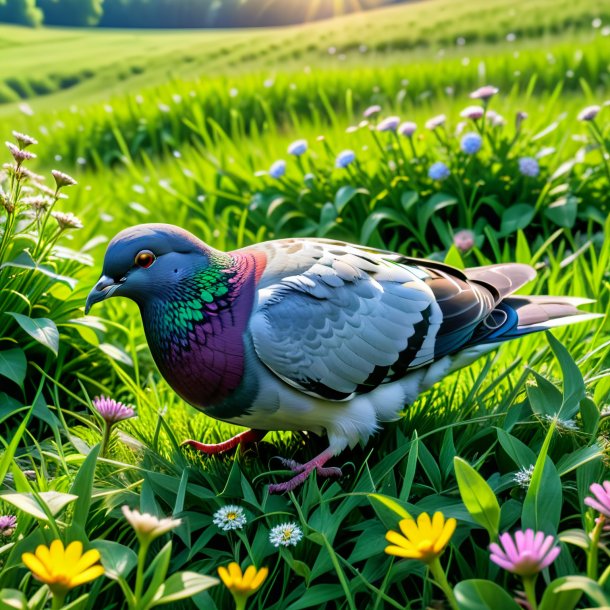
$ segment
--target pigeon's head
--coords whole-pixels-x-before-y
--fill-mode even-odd
[[[209,262],[208,256],[212,249],[188,232],[176,226],[165,224],[141,224],[126,229],[118,233],[110,242],[105,255],[101,277],[89,294],[86,302],[85,313],[88,313],[93,304],[113,296],[125,296],[140,304],[157,295],[163,295],[169,286],[174,285],[194,268],[205,268]]]

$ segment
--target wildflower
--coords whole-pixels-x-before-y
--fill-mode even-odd
[[[300,527],[295,523],[286,523],[279,525],[272,528],[269,535],[269,540],[276,548],[280,546],[288,547],[289,546],[296,546],[303,536],[303,533]]]
[[[306,152],[308,148],[308,144],[306,140],[302,139],[294,142],[289,145],[287,150],[288,154],[296,156],[300,156]]]
[[[112,425],[120,421],[135,417],[135,412],[133,408],[115,400],[104,396],[94,398],[93,405],[98,412],[107,424]]]
[[[70,229],[78,229],[83,228],[83,224],[81,220],[72,213],[66,213],[54,211],[51,214],[57,222],[61,230]]]
[[[440,181],[444,180],[449,177],[450,173],[449,169],[445,163],[438,161],[440,162],[436,162],[429,168],[428,173],[429,178]]]
[[[539,163],[535,158],[531,157],[523,157],[518,160],[519,171],[522,175],[528,177],[534,177],[538,176],[539,172]]]
[[[564,419],[560,418],[556,415],[547,415],[543,418],[550,423],[555,422],[558,431],[575,432],[579,430],[578,426],[574,419]]]
[[[127,506],[123,506],[122,511],[125,517],[135,531],[141,545],[147,545],[155,539],[177,527],[181,524],[181,519],[164,518],[160,519],[148,513],[140,513],[137,509],[132,510]]]
[[[594,497],[588,496],[585,498],[584,503],[608,518],[610,518],[610,481],[605,481],[601,484],[595,483],[590,486],[590,491]]]
[[[18,165],[19,165],[25,161],[30,160],[36,158],[35,154],[20,148],[11,142],[4,142],[15,160]]]
[[[276,160],[271,166],[268,173],[273,178],[278,179],[285,175],[286,171],[286,162],[283,160]]]
[[[417,129],[417,125],[415,122],[407,121],[401,124],[398,128],[398,133],[403,136],[410,137],[414,134]]]
[[[247,522],[247,519],[243,509],[241,507],[234,505],[229,505],[219,509],[214,513],[213,522],[217,526],[224,531],[242,529]]]
[[[499,538],[500,544],[492,543],[489,547],[491,554],[490,559],[505,570],[524,577],[530,577],[535,575],[554,561],[560,552],[560,546],[553,546],[554,536],[547,536],[542,532],[534,532],[531,528],[524,531],[517,531],[513,537],[508,533],[502,534]]]
[[[391,116],[382,120],[377,126],[377,131],[384,132],[390,131],[395,132],[398,127],[400,123],[400,118],[397,116]]]
[[[519,131],[524,120],[528,118],[528,113],[524,111],[518,111],[515,116],[515,127],[517,131]]]
[[[345,168],[353,162],[355,161],[356,157],[354,151],[350,150],[344,150],[338,154],[335,163],[335,168]]]
[[[238,563],[232,562],[226,567],[222,566],[218,568],[218,574],[224,584],[231,593],[236,603],[236,609],[245,608],[245,601],[261,587],[268,575],[268,568],[264,567],[258,570],[254,566],[250,565],[243,573]]]
[[[35,145],[39,142],[34,138],[28,135],[16,131],[12,131],[13,136],[18,143],[21,149],[28,147],[26,146]]]
[[[470,250],[475,244],[475,236],[473,232],[469,230],[465,229],[457,232],[453,237],[453,242],[457,249],[463,252]]]
[[[593,121],[597,116],[601,109],[600,105],[593,105],[585,108],[579,113],[577,117],[579,121]]]
[[[32,196],[30,197],[24,197],[21,199],[21,203],[28,206],[38,214],[39,214],[49,209],[53,201],[50,197],[46,196]]]
[[[11,515],[4,515],[0,517],[0,536],[9,538],[13,533],[17,525],[17,520],[15,516]]]
[[[492,97],[499,92],[499,89],[493,86],[487,85],[489,86],[483,86],[471,93],[469,97],[472,99],[480,99],[484,101],[488,100]]]
[[[534,470],[534,466],[533,464],[527,467],[524,467],[517,471],[513,477],[514,482],[526,490],[529,487]]]
[[[443,114],[434,117],[428,120],[425,124],[426,128],[430,130],[434,130],[441,126],[445,124],[446,120],[446,116]]]
[[[58,190],[63,187],[76,185],[77,181],[70,176],[58,170],[52,170],[51,173],[53,175]]]
[[[377,114],[381,111],[381,106],[377,105],[372,105],[370,106],[364,110],[363,115],[365,118],[369,118]]]
[[[461,140],[460,145],[461,150],[465,153],[470,155],[475,154],[480,151],[482,144],[482,140],[481,136],[477,133],[472,132],[464,135]]]
[[[69,590],[78,586],[96,579],[104,573],[104,569],[100,563],[100,552],[94,549],[83,553],[83,544],[79,541],[72,541],[65,549],[62,540],[55,539],[49,547],[40,544],[34,553],[24,553],[21,560],[31,571],[36,579],[47,584],[54,597],[62,602]],[[53,607],[64,607],[61,603]]]
[[[499,114],[492,110],[488,110],[486,116],[488,121],[493,127],[500,126],[507,124],[503,116]]]
[[[461,117],[475,121],[480,119],[484,116],[485,112],[484,108],[480,106],[468,106],[461,111],[460,114]]]

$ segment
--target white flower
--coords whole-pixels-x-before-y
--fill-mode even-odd
[[[446,116],[443,114],[434,117],[425,122],[426,129],[433,130],[445,124],[446,120]]]
[[[122,511],[125,517],[135,531],[138,538],[141,542],[149,543],[153,540],[175,528],[181,524],[181,519],[166,518],[160,519],[148,513],[140,513],[137,509],[132,510],[127,506],[123,506]]]
[[[533,464],[526,468],[524,467],[515,473],[513,478],[514,482],[518,484],[521,487],[527,489],[530,484],[534,469],[534,465]]]
[[[397,116],[391,116],[382,120],[377,126],[377,131],[381,132],[385,132],[389,131],[391,132],[395,132],[400,124],[400,118]]]
[[[247,522],[247,519],[244,511],[241,507],[234,505],[228,505],[221,508],[214,513],[213,522],[214,524],[224,531],[242,529]]]
[[[590,121],[594,120],[602,108],[598,105],[593,105],[585,108],[579,113],[577,117],[579,121]]]
[[[284,523],[271,529],[269,536],[269,541],[277,548],[280,546],[296,546],[298,542],[302,539],[303,533],[300,527],[295,523]]]
[[[306,152],[308,147],[308,143],[307,140],[302,139],[292,142],[288,147],[287,152],[292,155],[296,156],[300,156]]]
[[[564,419],[560,418],[557,414],[553,415],[548,415],[548,414],[543,417],[547,422],[551,423],[555,422],[558,431],[575,432],[579,430],[577,423],[574,419]]]

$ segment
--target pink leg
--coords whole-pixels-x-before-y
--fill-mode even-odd
[[[291,479],[283,483],[269,485],[269,493],[279,493],[293,490],[304,482],[314,469],[321,477],[342,476],[341,470],[336,467],[324,467],[324,464],[333,457],[334,452],[329,448],[305,464],[300,464],[292,460],[281,459],[283,464],[298,474]]]
[[[190,439],[183,442],[181,446],[189,446],[208,455],[212,455],[222,453],[230,450],[239,445],[252,443],[259,441],[266,435],[267,431],[257,430],[251,429],[238,434],[235,436],[223,442],[216,444],[206,444]]]

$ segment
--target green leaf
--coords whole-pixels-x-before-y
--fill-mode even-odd
[[[34,261],[29,253],[23,250],[13,261],[9,261],[0,265],[0,269],[9,268],[30,269],[43,274],[54,280],[63,282],[73,289],[76,287],[77,280],[70,277],[57,274],[50,266],[40,265]]]
[[[593,437],[596,433],[600,417],[600,412],[594,401],[587,397],[585,397],[580,404],[580,410],[584,431]]]
[[[12,316],[23,330],[42,345],[46,347],[57,357],[59,346],[59,332],[53,320],[46,318],[33,318],[14,312],[5,312],[9,315]]]
[[[62,610],[84,610],[86,607],[90,596],[87,592],[71,602],[67,604],[62,606]]]
[[[321,584],[309,587],[301,597],[295,602],[289,605],[285,610],[302,610],[304,609],[322,605],[329,601],[339,598],[344,597],[341,587],[331,584]]]
[[[461,497],[468,511],[474,520],[486,529],[491,540],[497,539],[500,517],[500,507],[495,494],[482,476],[464,460],[456,456],[454,460],[455,473]]]
[[[419,199],[419,194],[415,191],[406,191],[402,193],[400,201],[401,201],[401,205],[404,211],[408,213],[411,208],[417,203]]]
[[[550,204],[544,211],[546,217],[558,226],[566,228],[572,228],[574,225],[577,217],[579,198],[572,196],[566,196],[568,197],[563,197]]]
[[[4,493],[0,495],[0,499],[16,507],[20,510],[40,520],[48,521],[48,517],[41,505],[39,500],[32,494],[28,493]],[[45,504],[52,515],[56,515],[66,506],[77,499],[76,495],[53,491],[39,492],[40,500]]]
[[[568,582],[567,577],[561,577],[551,582],[546,588],[537,610],[574,610],[582,596],[582,590],[575,588],[562,589],[561,587]]]
[[[147,593],[142,597],[141,602],[143,608],[151,607],[156,604],[150,602],[163,594],[163,584],[168,570],[171,557],[172,544],[171,540],[164,545],[159,553],[157,553],[145,572],[145,579],[148,579],[152,572],[152,577],[147,586]]]
[[[27,413],[24,417],[16,431],[12,435],[10,442],[0,457],[0,486],[4,481],[4,480],[13,460],[17,447],[26,429],[34,407],[30,407]]]
[[[0,609],[5,610],[28,610],[28,603],[24,593],[18,590],[12,589],[4,588],[0,590]]]
[[[536,459],[536,455],[530,448],[517,438],[511,435],[501,428],[497,428],[496,431],[500,445],[516,465],[520,468],[527,468],[535,463]]]
[[[525,229],[531,222],[535,213],[534,207],[530,205],[521,203],[517,203],[506,209],[502,215],[500,233],[501,236],[506,236],[511,234],[520,229]]]
[[[555,589],[555,593],[561,593],[565,591],[578,590],[583,591],[592,601],[598,605],[597,607],[604,608],[610,606],[610,598],[596,581],[586,577],[573,575],[571,576],[564,577],[564,582],[558,585]]]
[[[20,348],[13,348],[8,350],[0,351],[0,375],[6,377],[15,383],[21,388],[23,388],[27,366],[27,361],[24,351]]]
[[[338,189],[334,199],[334,206],[338,214],[342,212],[344,207],[357,195],[360,194],[369,195],[369,191],[363,188],[357,188],[350,185],[346,185]]]
[[[452,245],[447,252],[444,261],[448,265],[449,265],[458,269],[464,269],[465,265],[459,250],[455,245]]]
[[[563,400],[561,392],[549,381],[534,371],[531,371],[536,380],[536,385],[528,385],[526,389],[532,410],[537,415],[541,417],[547,416],[553,417],[560,412]]]
[[[543,451],[537,461],[523,505],[522,516],[522,529],[531,528],[537,531],[543,531],[548,534],[556,534],[559,523],[562,505],[562,487],[559,475],[553,463],[544,450],[546,458],[542,465],[540,461]]]
[[[601,448],[596,444],[586,447],[582,447],[568,454],[564,454],[557,463],[557,469],[560,476],[563,476],[568,473],[595,459],[600,459],[603,455]]]
[[[217,585],[220,581],[215,578],[193,572],[185,571],[172,574],[161,587],[152,602],[150,607],[171,603],[183,599],[191,597],[213,586]]]
[[[454,588],[455,596],[460,610],[521,610],[521,608],[507,592],[494,582],[488,580],[476,579],[460,581]]]
[[[126,579],[137,564],[137,555],[132,549],[117,542],[99,539],[92,542],[91,546],[99,551],[101,556],[101,562],[105,570],[106,575],[113,580],[117,580],[121,577]]]
[[[388,496],[381,494],[368,494],[368,497],[374,507],[375,503],[379,503],[392,511],[396,515],[401,519],[412,519],[411,515],[407,511],[405,508],[394,499]]]
[[[91,503],[92,493],[97,460],[100,450],[100,445],[98,444],[91,450],[89,454],[83,462],[78,471],[69,492],[77,496],[73,509],[73,514],[69,532],[69,540],[83,539],[81,538],[87,534],[85,528]]]
[[[115,346],[107,343],[101,343],[98,348],[109,357],[114,360],[120,362],[129,366],[133,368],[133,362],[130,356],[122,350]]]
[[[420,231],[424,232],[430,219],[434,214],[442,209],[455,205],[458,201],[454,196],[444,193],[435,193],[422,205],[420,207],[418,211],[418,219]]]

